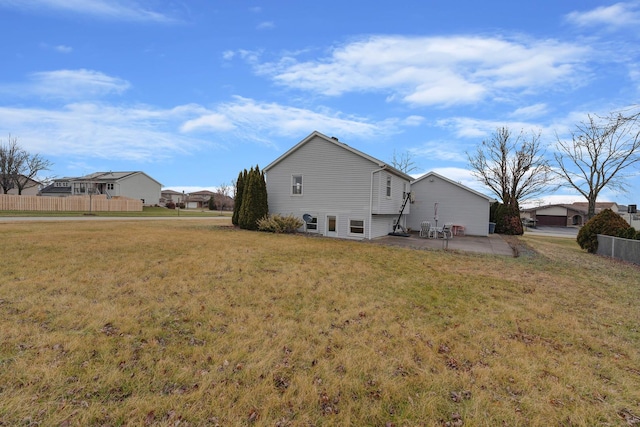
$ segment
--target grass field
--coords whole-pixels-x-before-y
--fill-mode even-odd
[[[524,241],[531,249],[518,258],[385,247],[369,243],[249,232],[185,221],[0,223],[3,258],[0,270],[0,425],[100,425],[413,426],[623,426],[640,424],[640,269],[582,252],[572,239],[525,237]]]

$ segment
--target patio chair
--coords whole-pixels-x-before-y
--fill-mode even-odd
[[[440,232],[445,239],[449,238],[449,239],[453,238],[453,233],[452,226],[453,228],[453,223],[445,223]]]
[[[426,221],[422,221],[419,236],[423,238],[428,238],[429,236],[429,232],[431,227],[430,222]]]

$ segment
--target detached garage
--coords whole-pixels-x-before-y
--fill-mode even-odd
[[[429,220],[433,226],[437,215],[438,224],[451,223],[464,227],[464,233],[468,235],[481,236],[489,236],[489,223],[490,205],[493,199],[461,184],[444,177],[434,172],[429,172],[411,183],[412,204],[410,213],[407,217],[407,226],[415,230],[419,230],[421,222]]]

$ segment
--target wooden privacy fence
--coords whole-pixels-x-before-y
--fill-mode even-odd
[[[142,200],[134,199],[119,196],[108,199],[105,195],[81,196],[55,197],[30,196],[18,195],[10,195],[0,194],[0,210],[21,211],[70,211],[79,212],[120,211],[131,212],[142,211]]]

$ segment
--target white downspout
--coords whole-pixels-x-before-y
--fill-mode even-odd
[[[369,215],[369,219],[368,224],[369,222],[368,231],[368,239],[371,240],[372,217],[373,199],[373,177],[375,173],[385,170],[387,166],[385,165],[380,168],[372,171],[371,173],[370,190],[370,200]]]

